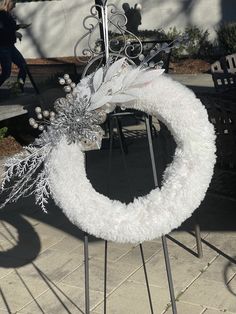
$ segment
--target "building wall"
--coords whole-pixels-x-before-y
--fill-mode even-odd
[[[54,1],[43,1],[19,3],[15,10],[19,22],[32,23],[29,29],[21,31],[24,36],[22,42],[18,42],[17,46],[26,58],[70,56],[74,55],[74,47],[76,42],[85,32],[83,28],[83,18],[89,14],[90,6],[94,4],[94,0],[58,0]],[[138,2],[142,4],[142,24],[139,29],[156,29],[160,28],[167,29],[172,26],[182,29],[188,24],[195,24],[210,31],[212,37],[214,37],[216,27],[222,20],[229,21],[236,19],[236,16],[231,12],[236,12],[236,0],[132,0],[126,1],[117,0],[109,1],[107,3],[113,3],[121,8],[123,2],[129,2],[131,6]],[[81,41],[80,48],[86,47]],[[98,33],[94,35],[98,39]]]

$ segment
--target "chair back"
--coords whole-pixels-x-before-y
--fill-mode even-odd
[[[223,57],[218,61],[214,62],[211,66],[212,80],[213,78],[214,85],[216,90],[220,92],[226,91],[236,87],[236,53],[234,54],[228,55]]]

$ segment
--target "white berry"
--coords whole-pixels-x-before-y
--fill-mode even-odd
[[[42,110],[41,107],[36,107],[35,110],[36,113],[41,113]]]
[[[72,82],[72,80],[70,78],[66,80],[67,85],[68,84],[71,84]]]
[[[29,123],[32,127],[35,123],[35,119],[34,118],[31,118],[29,119]]]
[[[64,85],[65,83],[65,79],[64,78],[60,78],[59,80],[59,84]]]
[[[64,89],[65,92],[69,93],[71,91],[71,87],[69,86],[65,86]]]
[[[43,115],[44,117],[48,117],[49,115],[49,111],[45,110],[44,112],[43,110]]]

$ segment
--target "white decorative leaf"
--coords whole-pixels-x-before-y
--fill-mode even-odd
[[[135,81],[132,85],[135,86],[141,85],[149,83],[154,80],[159,76],[166,70],[162,69],[156,69],[154,70],[150,70],[143,72],[143,71],[139,73],[139,74]]]
[[[105,76],[104,81],[105,82],[109,81],[115,74],[117,74],[122,67],[126,59],[127,58],[122,58],[115,62],[109,67]]]
[[[99,101],[93,102],[91,100],[91,104],[89,108],[88,109],[89,111],[97,109],[101,107],[107,103],[111,101],[112,97],[113,96],[104,96],[102,97],[98,100]]]
[[[79,101],[79,98],[83,98],[84,96],[88,96],[87,97],[89,100],[91,96],[91,90],[89,86],[84,86],[86,87],[82,87],[77,90],[77,98]]]
[[[118,95],[113,95],[110,101],[112,103],[123,103],[135,100],[137,97],[132,95],[122,94],[116,94]]]
[[[103,83],[98,90],[98,91],[93,94],[92,93],[91,99],[91,103],[95,103],[99,101],[99,100],[105,96],[111,96],[112,94],[112,86],[113,86],[112,82],[106,82],[108,83]]]
[[[101,85],[103,81],[103,69],[102,67],[98,69],[95,73],[93,79],[93,83],[94,91],[96,92]]]

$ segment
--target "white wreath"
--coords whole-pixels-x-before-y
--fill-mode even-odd
[[[50,188],[54,199],[64,212],[71,222],[90,234],[108,240],[120,242],[131,242],[135,243],[153,239],[168,233],[187,219],[200,204],[204,197],[212,176],[215,159],[215,137],[213,127],[208,121],[207,112],[200,102],[190,90],[180,84],[165,76],[158,76],[152,83],[136,90],[136,100],[127,102],[126,107],[138,109],[152,115],[156,115],[168,128],[174,137],[177,145],[173,161],[166,169],[161,190],[157,187],[144,197],[140,197],[127,205],[120,202],[111,200],[107,197],[96,192],[86,176],[84,154],[78,144],[68,145],[64,137],[53,150],[48,161]]]
[[[58,99],[55,104],[56,112],[41,111],[40,107],[35,108],[39,120],[49,116],[51,122],[34,144],[27,147],[28,155],[17,155],[6,162],[7,168],[1,189],[8,191],[7,199],[0,207],[4,207],[6,203],[18,200],[21,196],[34,193],[36,202],[45,212],[48,199],[50,194],[72,222],[83,230],[98,237],[108,240],[120,242],[140,242],[153,239],[169,232],[180,225],[198,207],[204,196],[212,176],[215,159],[215,137],[213,127],[208,120],[207,113],[201,103],[190,90],[167,77],[161,75],[163,71],[159,69],[150,70],[141,66],[137,68],[128,65],[125,59],[121,59],[108,66],[102,67],[91,75],[86,77],[76,86],[66,75],[60,80],[62,84],[67,83],[66,90],[72,91],[64,98]],[[111,200],[107,197],[96,192],[87,178],[86,174],[83,150],[101,146],[102,130],[99,125],[103,122],[106,116],[105,110],[112,111],[117,103],[122,103],[131,108],[138,109],[152,115],[156,115],[169,129],[174,137],[177,145],[173,161],[165,171],[161,189],[157,188],[151,191],[147,196],[138,198],[128,205]],[[30,122],[33,127],[38,128],[43,127],[31,117]],[[14,185],[8,189],[8,183],[12,178],[16,179]]]

